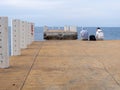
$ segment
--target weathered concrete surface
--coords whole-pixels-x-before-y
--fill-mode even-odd
[[[0,90],[120,90],[120,41],[76,41],[72,40],[74,41],[53,41],[35,42],[27,49],[22,51],[22,55],[21,56],[11,57],[11,67],[8,69],[0,69]]]

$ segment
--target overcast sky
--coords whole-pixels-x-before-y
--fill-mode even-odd
[[[52,26],[62,26],[67,25],[86,26],[108,26],[113,27],[111,26],[117,27],[115,26],[120,26],[120,0],[0,0],[0,16],[7,16],[9,17],[9,21],[12,19],[18,19],[30,21],[34,22],[36,25],[37,26],[41,26],[45,25]]]

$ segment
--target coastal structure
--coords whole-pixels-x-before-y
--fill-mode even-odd
[[[30,45],[31,43],[31,23],[28,22],[27,25],[27,45]]]
[[[29,45],[29,49],[22,50],[21,52],[21,56],[14,56],[10,57],[11,63],[10,61],[11,68],[9,69],[0,69],[0,90],[54,90],[120,90],[120,72],[119,68],[120,64],[119,65],[120,59],[120,50],[119,52],[120,46],[120,40],[107,40],[96,42],[86,41],[88,42],[81,42],[78,40],[48,41],[42,42],[38,42],[36,41],[32,43],[33,39],[34,33],[34,25],[35,24],[24,21],[21,21],[16,19],[12,21],[12,39],[13,50],[17,50],[18,45],[17,47],[18,42],[15,41],[23,38],[19,35],[21,35],[21,26],[25,28],[23,28],[25,36],[25,40],[26,46],[30,43],[33,44]],[[8,18],[6,17],[0,17],[0,68],[8,68],[9,66],[9,58],[8,51],[9,53],[8,44]],[[47,30],[47,36],[51,35],[52,36],[57,35],[56,37],[60,35],[60,36],[64,35],[64,36],[58,39],[63,39],[65,35],[71,35],[75,33],[77,30],[74,26],[70,27],[68,31],[62,30]],[[22,25],[21,24],[21,22],[23,22]]]
[[[11,37],[11,55],[13,56],[16,55],[14,56],[19,55],[21,54],[20,41],[20,20],[14,19],[12,21]]]
[[[32,23],[25,21],[17,20],[19,19],[15,19],[11,21],[13,22],[12,23],[11,38],[11,55],[20,55],[21,53],[21,49],[23,49],[27,48],[27,46],[31,44],[34,40],[34,23]]]
[[[30,29],[31,33],[30,31],[31,40],[31,44],[34,40],[34,34],[35,24],[33,23],[31,23],[31,24],[30,28],[31,27]]]
[[[8,68],[9,66],[9,54],[8,41],[8,17],[0,17],[0,68]]]
[[[64,26],[64,31],[70,31],[70,27],[68,26]]]
[[[69,28],[71,32],[77,32],[77,27],[75,26],[70,26]]]
[[[27,30],[26,28],[27,32],[27,38],[26,36],[27,40],[27,45],[30,45],[34,40],[34,23],[32,23],[28,22],[27,25]]]
[[[52,40],[54,41],[47,41],[47,40],[43,42],[36,41],[32,43],[29,47],[29,49],[22,50],[21,55],[22,56],[14,56],[10,57],[11,68],[9,69],[0,69],[0,90],[120,90],[120,85],[119,87],[120,79],[120,40],[107,40],[96,42],[87,41],[83,42],[78,40],[66,40],[58,41]]]
[[[28,23],[24,21],[20,21],[20,31],[21,29],[20,34],[20,48],[23,49],[27,48],[27,42],[26,35],[27,37],[27,32],[26,27],[27,29],[26,23]]]
[[[77,39],[77,30],[75,26],[74,27],[72,26],[66,26],[65,25],[64,30],[56,29],[58,30],[51,30],[44,28],[45,29],[44,32],[44,39],[49,40],[73,40]]]
[[[47,31],[48,31],[48,26],[44,26],[44,32]]]

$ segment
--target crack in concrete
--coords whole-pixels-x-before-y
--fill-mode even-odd
[[[41,44],[40,43],[41,47],[39,47],[39,48],[35,55],[33,59],[33,61],[29,70],[24,80],[22,86],[21,84],[20,90],[22,90],[26,82],[27,78],[28,78],[31,71],[33,67],[37,57],[38,56],[41,49],[43,45],[43,41],[41,46]]]

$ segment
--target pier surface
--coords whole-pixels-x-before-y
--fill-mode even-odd
[[[20,56],[16,56],[10,57],[10,68],[6,69],[0,69],[0,90],[120,90],[120,42],[119,40],[115,41],[87,41],[69,40],[64,41],[66,40],[62,41],[52,41],[34,42],[27,48],[29,49],[22,50],[22,55]]]

